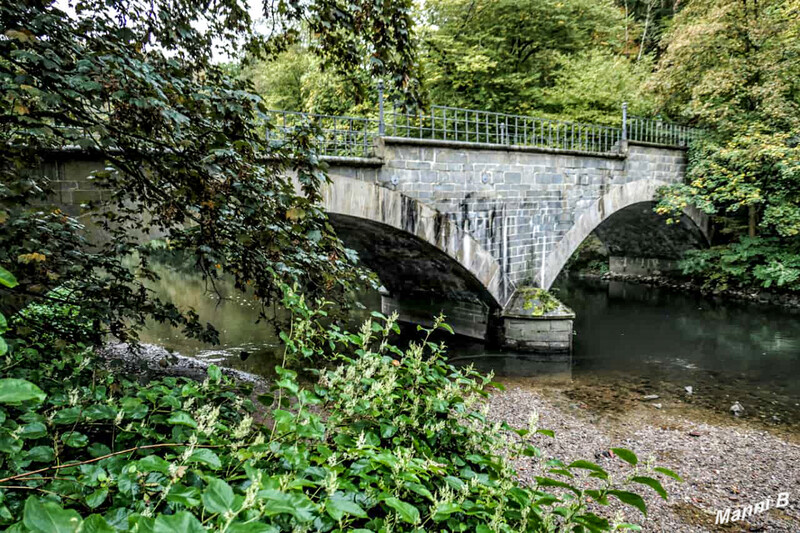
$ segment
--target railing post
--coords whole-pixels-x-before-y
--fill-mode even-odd
[[[627,141],[627,102],[622,102],[622,124],[621,141]]]
[[[385,134],[384,105],[384,84],[382,79],[378,81],[378,91],[379,113],[379,135],[382,136]]]

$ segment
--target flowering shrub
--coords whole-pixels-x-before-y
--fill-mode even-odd
[[[533,488],[520,486],[507,458],[519,456],[540,457],[535,441],[553,434],[536,426],[512,431],[505,424],[490,424],[481,409],[491,378],[446,364],[442,345],[430,341],[428,329],[421,341],[402,351],[387,340],[396,327],[395,318],[374,313],[358,333],[347,333],[334,326],[322,327],[317,320],[326,313],[309,308],[302,298],[286,287],[284,301],[295,311],[290,334],[284,334],[287,360],[320,362],[323,358],[339,364],[319,371],[316,385],[304,385],[286,363],[280,367],[271,391],[252,401],[249,386],[234,383],[212,365],[204,382],[169,377],[141,384],[102,366],[92,351],[77,344],[64,345],[34,336],[9,340],[12,350],[5,360],[0,390],[0,522],[10,532],[137,532],[418,531],[604,531],[637,526],[613,523],[586,510],[588,498],[604,504],[610,495],[645,511],[641,497],[620,486],[635,483],[649,486],[665,496],[661,483],[634,468],[632,475],[617,485],[601,467],[583,460],[566,465],[555,460]],[[574,473],[585,470],[597,485],[589,489]],[[635,466],[638,460],[630,451],[616,450],[619,457]],[[434,327],[448,328],[438,319]]]

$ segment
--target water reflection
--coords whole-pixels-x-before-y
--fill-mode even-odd
[[[213,288],[203,281],[201,275],[190,268],[179,258],[167,258],[165,262],[152,265],[161,278],[147,285],[160,297],[170,301],[182,309],[190,308],[196,311],[201,321],[211,323],[219,332],[219,344],[212,346],[193,339],[188,339],[181,331],[166,324],[149,321],[140,336],[142,342],[162,346],[169,350],[217,364],[260,375],[270,376],[274,374],[274,368],[283,358],[283,348],[274,325],[260,316],[261,306],[252,294],[243,293],[235,289],[231,280],[218,280]],[[350,322],[357,328],[369,314],[368,310],[380,308],[380,296],[376,291],[357,295],[366,309],[357,308],[350,311]],[[288,319],[288,315],[279,308],[265,310],[266,315],[280,320]]]
[[[690,401],[724,413],[735,400],[744,403],[748,416],[783,422],[800,422],[800,314],[781,309],[719,300],[627,283],[565,279],[557,283],[558,296],[577,312],[573,357],[546,357],[489,350],[481,343],[443,333],[435,338],[446,342],[454,364],[472,364],[481,371],[545,382],[565,383],[575,391],[619,390],[624,387],[636,394],[657,393],[667,400]],[[213,347],[185,338],[180,331],[152,322],[142,336],[142,341],[161,345],[174,351],[257,374],[270,375],[283,352],[273,327],[264,321],[257,323],[259,309],[253,297],[240,294],[229,284],[218,284],[222,299],[209,290],[197,274],[164,266],[160,271],[162,279],[152,286],[157,293],[180,306],[194,308],[201,318],[219,328],[221,345]],[[414,326],[405,326],[400,337],[392,340],[401,345],[419,336]],[[380,296],[375,292],[359,297],[369,310],[380,308]],[[367,311],[352,314],[353,329],[368,315]],[[685,396],[685,386],[693,387],[692,397]]]
[[[269,374],[282,355],[280,344],[273,327],[264,321],[258,322],[260,306],[250,295],[243,294],[234,288],[232,283],[216,283],[218,295],[208,287],[198,274],[162,265],[157,269],[161,279],[149,285],[159,296],[172,302],[182,308],[193,308],[201,319],[214,325],[220,333],[220,345],[212,346],[187,337],[179,330],[168,325],[150,321],[141,335],[142,342],[160,345],[172,351],[252,373]]]
[[[705,371],[728,377],[745,376],[752,381],[786,388],[800,395],[800,315],[782,309],[729,301],[725,302],[698,295],[686,294],[622,282],[604,282],[571,279],[561,281],[557,287],[559,296],[576,311],[574,357],[581,370],[635,370],[647,366],[674,368],[676,372]]]
[[[573,376],[578,383],[626,383],[633,387],[706,406],[725,413],[734,401],[741,401],[748,410],[747,416],[775,422],[800,422],[800,314],[780,308],[742,302],[735,302],[628,283],[571,279],[560,280],[556,287],[559,297],[576,311]],[[693,387],[691,398],[684,393],[686,386]]]

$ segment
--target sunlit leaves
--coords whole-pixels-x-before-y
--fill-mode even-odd
[[[46,395],[38,386],[24,379],[6,378],[0,380],[0,404],[17,404],[22,402],[31,401],[41,402],[45,399]]]

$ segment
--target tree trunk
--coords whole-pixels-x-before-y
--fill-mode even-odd
[[[748,233],[749,237],[756,237],[757,210],[755,205],[750,205],[748,211],[749,216]]]

